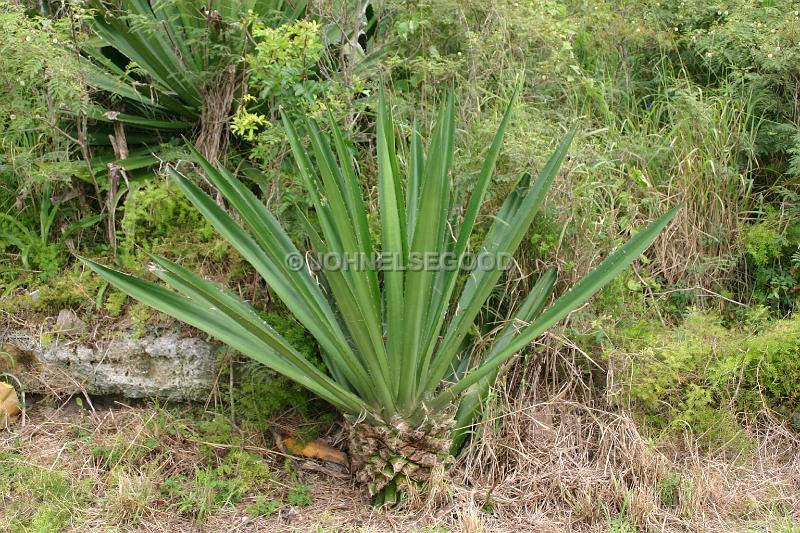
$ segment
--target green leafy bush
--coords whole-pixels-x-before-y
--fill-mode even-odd
[[[771,409],[789,421],[796,419],[800,410],[800,382],[796,379],[800,372],[800,317],[775,322],[762,331],[755,325],[727,329],[718,315],[695,310],[678,329],[670,331],[652,325],[637,331],[632,329],[621,334],[633,334],[639,341],[622,359],[629,376],[624,386],[626,398],[632,407],[642,413],[652,428],[669,431],[680,431],[688,429],[710,449],[731,449],[735,452],[749,448],[750,442],[742,426],[746,419],[736,414],[754,415],[764,408]],[[624,352],[611,350],[611,358],[619,357]]]
[[[768,221],[763,221],[749,227],[744,234],[745,251],[753,272],[754,298],[757,303],[767,304],[777,313],[785,313],[794,310],[798,303],[800,295],[800,225],[796,224],[789,227],[783,232]]]
[[[315,111],[324,106],[318,99],[322,97],[325,86],[330,87],[330,83],[324,84],[316,72],[323,48],[319,25],[312,21],[302,20],[271,28],[259,22],[254,25],[252,33],[255,42],[254,49],[247,59],[249,71],[249,93],[243,100],[232,120],[231,129],[233,133],[246,140],[255,143],[250,157],[265,164],[274,159],[287,146],[288,140],[276,112],[277,104],[283,106],[287,112],[302,114]]]
[[[263,167],[295,174],[294,169],[279,166],[289,148],[289,141],[278,112],[279,108],[291,116],[310,116],[323,119],[329,111],[338,116],[364,108],[364,103],[356,103],[356,96],[364,92],[364,82],[357,76],[352,77],[347,86],[335,77],[337,73],[330,63],[333,51],[324,41],[326,29],[318,21],[301,20],[270,28],[259,21],[254,24],[252,32],[254,47],[246,59],[248,68],[248,94],[244,95],[231,121],[231,130],[235,135],[251,144],[249,159]],[[248,175],[249,179],[259,180],[260,176],[254,172]],[[291,196],[296,190],[282,190],[281,193]],[[283,189],[292,188],[293,182],[283,183]],[[263,189],[266,183],[258,181]]]
[[[80,224],[82,207],[77,206],[74,179],[86,173],[85,166],[75,158],[77,147],[74,137],[61,132],[69,127],[66,118],[86,110],[88,103],[88,94],[81,78],[73,30],[70,21],[27,16],[21,6],[2,0],[0,4],[0,58],[0,146],[0,251],[16,251],[22,268],[40,272],[43,278],[48,278],[63,264],[65,252],[64,240],[72,233],[99,221],[99,215],[90,215]]]
[[[795,420],[800,410],[800,338],[800,318],[793,318],[778,321],[762,332],[747,338],[738,352],[744,352],[743,392],[739,403],[744,407],[748,405],[758,405],[761,401],[761,393],[766,398],[768,406]],[[734,378],[733,372],[739,369],[731,368],[734,364],[730,363],[728,367],[721,367],[720,377]],[[737,354],[731,354],[731,360]]]
[[[204,4],[183,0],[157,2],[118,0],[114,2],[91,0],[86,4],[92,9],[91,28],[101,40],[101,46],[84,48],[87,81],[100,91],[96,100],[98,108],[92,110],[91,117],[98,121],[97,130],[110,123],[124,124],[134,131],[127,143],[149,146],[136,155],[148,154],[159,141],[186,134],[193,135],[204,154],[214,160],[224,155],[226,130],[235,96],[243,94],[243,57],[251,49],[252,39],[250,33],[253,25],[277,25],[286,20],[293,21],[305,12],[305,1],[298,2],[241,0],[231,1],[212,1]]]
[[[755,117],[768,119],[760,126],[756,146],[760,156],[789,170],[785,165],[787,152],[797,148],[796,137],[799,133],[794,108],[796,84],[800,70],[800,6],[795,0],[770,0],[766,1],[732,0],[710,3],[694,0],[681,2],[664,2],[650,8],[649,19],[655,27],[670,34],[674,48],[698,80],[705,84],[714,85],[728,82],[736,85],[740,94],[748,95],[753,104],[752,112]]]
[[[1,0],[0,5],[0,84],[0,140],[0,210],[6,211],[16,199],[22,200],[39,191],[41,186],[52,181],[66,182],[83,166],[70,158],[76,148],[69,138],[58,131],[61,119],[68,114],[79,113],[88,106],[88,94],[81,78],[70,21],[27,16],[20,5]]]

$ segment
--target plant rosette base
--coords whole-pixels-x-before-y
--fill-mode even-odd
[[[386,503],[395,503],[399,497],[398,492],[404,492],[413,486],[417,488],[422,487],[440,472],[446,471],[454,462],[450,452],[452,442],[451,435],[454,424],[453,416],[428,417],[415,429],[405,420],[398,418],[390,423],[375,424],[364,421],[356,421],[348,416],[347,423],[350,437],[349,441],[351,470],[357,482],[367,487],[368,495]]]

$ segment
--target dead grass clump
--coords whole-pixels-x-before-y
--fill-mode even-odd
[[[757,452],[733,459],[704,452],[697,438],[652,440],[643,435],[631,415],[608,404],[603,397],[594,398],[589,387],[577,382],[580,371],[559,372],[573,377],[558,381],[547,375],[558,365],[519,364],[511,370],[484,414],[483,430],[455,471],[457,490],[466,491],[491,513],[491,521],[505,524],[530,522],[533,517],[563,530],[664,531],[730,531],[750,527],[774,530],[800,518],[800,442],[796,435],[776,421],[747,429],[758,445]]]
[[[629,416],[599,410],[583,404],[562,399],[521,404],[506,397],[503,402],[495,402],[495,409],[504,409],[505,413],[491,413],[491,418],[500,423],[486,428],[473,450],[464,460],[463,483],[473,483],[478,478],[484,486],[495,487],[488,496],[488,504],[500,515],[510,511],[518,515],[534,510],[558,514],[564,525],[591,524],[603,521],[624,511],[635,524],[647,524],[653,514],[654,488],[668,471],[668,463],[662,455],[648,446]]]
[[[229,65],[214,82],[201,89],[203,96],[203,102],[200,122],[201,126],[196,139],[196,146],[205,159],[212,163],[216,163],[221,155],[227,150],[228,134],[227,127],[230,117],[233,100],[241,82],[237,78],[236,65]]]

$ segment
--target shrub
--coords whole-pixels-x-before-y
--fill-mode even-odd
[[[511,111],[509,106],[487,154],[478,180],[461,217],[452,218],[450,167],[454,158],[455,104],[452,94],[444,101],[427,148],[418,129],[411,132],[408,165],[401,174],[399,157],[403,152],[389,108],[382,94],[378,104],[377,151],[380,239],[371,239],[367,205],[350,151],[341,131],[331,122],[331,136],[324,135],[313,120],[304,121],[311,148],[306,150],[288,116],[283,117],[298,168],[318,218],[319,228],[307,220],[305,233],[316,253],[346,261],[345,268],[323,266],[312,272],[286,230],[249,189],[224,168],[217,168],[194,152],[207,178],[217,187],[238,213],[238,222],[188,178],[171,168],[171,178],[218,231],[252,264],[296,318],[319,342],[325,372],[311,363],[239,296],[162,257],[150,256],[157,265],[152,271],[174,291],[83,259],[85,264],[112,284],[138,300],[201,329],[257,361],[305,387],[346,414],[352,431],[350,451],[358,477],[381,502],[394,503],[405,485],[425,482],[433,470],[445,467],[453,445],[457,449],[485,393],[502,365],[545,331],[580,306],[640,256],[679,209],[675,207],[620,246],[571,289],[544,310],[555,282],[554,270],[544,272],[488,350],[472,365],[463,348],[480,312],[504,272],[499,258],[510,256],[520,245],[568,153],[574,130],[559,145],[535,181],[523,175],[505,201],[478,249],[479,258],[494,260],[461,276],[474,227],[487,191]],[[380,265],[372,264],[380,250]]]
[[[42,185],[49,182],[68,183],[70,178],[85,167],[70,159],[76,145],[58,130],[61,119],[86,109],[88,102],[88,94],[82,82],[69,21],[27,16],[20,5],[0,0],[0,81],[0,140],[0,211],[6,211],[14,201],[25,200],[41,190]]]
[[[86,167],[74,158],[77,147],[74,139],[62,132],[70,129],[67,119],[86,110],[88,103],[88,94],[82,82],[72,29],[69,21],[27,16],[20,5],[0,0],[0,92],[3,96],[0,100],[0,251],[16,249],[23,268],[41,272],[43,278],[51,277],[64,261],[64,234],[71,222],[80,219],[80,209],[74,200],[60,200],[61,196],[77,197],[80,186],[72,181],[86,174]],[[86,228],[99,220],[97,215],[84,220]],[[72,225],[73,232],[82,228]]]
[[[795,419],[800,410],[800,382],[796,379],[800,372],[800,318],[780,320],[760,331],[759,324],[726,329],[718,315],[695,310],[678,329],[671,331],[652,325],[648,328],[626,331],[639,339],[622,360],[630,377],[624,385],[626,399],[635,410],[644,416],[651,428],[670,431],[690,429],[709,449],[730,449],[740,451],[749,447],[749,440],[743,430],[743,422],[763,409],[771,409],[787,420]],[[619,357],[622,352],[611,350],[612,359]]]
[[[768,207],[766,215],[758,222],[749,226],[744,233],[742,240],[748,264],[752,272],[753,286],[753,298],[755,303],[767,305],[777,314],[785,314],[795,309],[800,298],[800,223],[796,216],[779,217],[775,210]],[[796,210],[792,206],[789,212]]]
[[[761,393],[766,398],[768,406],[787,416],[793,416],[800,411],[800,336],[800,317],[775,322],[764,331],[747,339],[742,349],[745,353],[743,379],[743,387],[746,392],[743,396],[744,401],[738,402],[744,406],[760,403]],[[731,369],[727,367],[728,375],[732,377]]]

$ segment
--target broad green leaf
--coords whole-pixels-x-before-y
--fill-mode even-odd
[[[79,257],[83,263],[121,291],[149,306],[204,331],[228,345],[302,385],[339,408],[351,413],[358,414],[366,411],[366,407],[361,400],[349,393],[338,395],[331,394],[308,376],[246,330],[231,317],[217,309],[201,305],[160,286],[108,268],[83,257]]]

